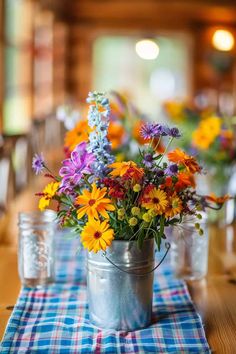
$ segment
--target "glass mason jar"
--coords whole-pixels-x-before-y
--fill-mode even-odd
[[[182,225],[171,227],[169,233],[171,238],[171,242],[170,257],[171,265],[176,276],[183,279],[188,280],[195,280],[200,279],[206,276],[208,268],[208,229],[206,221],[206,216],[201,220],[196,221],[193,217],[185,220]],[[195,222],[199,223],[201,228],[204,232],[202,236],[200,236],[198,231],[195,227]]]
[[[18,225],[19,229],[18,252],[18,270],[22,284],[29,287],[40,286],[48,284],[54,281],[55,273],[54,266],[55,268],[55,257],[54,253],[55,249],[54,244],[54,237],[56,229],[56,212],[49,210],[42,212],[38,211],[19,213],[19,221]]]

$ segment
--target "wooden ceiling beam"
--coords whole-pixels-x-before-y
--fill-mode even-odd
[[[147,0],[143,1],[139,0],[111,0],[101,0],[97,1],[93,0],[73,0],[67,7],[66,14],[73,22],[78,20],[82,22],[112,22],[139,21],[159,21],[162,23],[167,23],[173,21],[177,23],[182,21],[186,24],[195,21],[228,23],[228,24],[236,22],[236,0],[220,1],[200,0],[201,1],[173,0],[164,1]]]

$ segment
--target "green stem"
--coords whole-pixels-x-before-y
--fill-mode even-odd
[[[159,145],[162,137],[160,136],[158,140],[156,145],[154,146],[153,150],[155,151]]]
[[[172,142],[174,138],[172,137],[171,137],[165,149],[165,151],[164,151],[162,156],[159,161],[157,166],[160,166],[160,164],[162,161],[165,155],[168,150],[168,149]]]

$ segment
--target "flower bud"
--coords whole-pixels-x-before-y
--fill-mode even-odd
[[[123,208],[119,209],[118,210],[118,216],[124,216],[125,214],[125,209]]]
[[[204,233],[203,229],[199,229],[199,234],[201,237]]]
[[[137,218],[133,217],[129,219],[129,225],[131,226],[133,226],[137,225],[138,222]]]
[[[152,216],[148,213],[144,213],[142,217],[143,220],[148,223],[152,220]]]
[[[131,210],[132,215],[137,216],[141,215],[140,214],[140,208],[136,207],[133,207]]]
[[[118,220],[123,221],[124,220],[124,216],[123,215],[119,215],[118,213]]]
[[[140,184],[135,184],[133,188],[133,191],[136,192],[140,192],[141,191],[141,187]]]

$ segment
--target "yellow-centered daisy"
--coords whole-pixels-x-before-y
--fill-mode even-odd
[[[145,199],[142,203],[142,206],[149,210],[154,210],[152,211],[156,213],[156,215],[160,215],[164,213],[166,208],[168,204],[167,198],[167,194],[163,191],[159,189],[155,188],[153,188],[149,193],[145,195]]]
[[[109,217],[107,211],[114,211],[115,209],[114,205],[110,204],[113,202],[110,199],[105,197],[107,193],[107,188],[105,187],[101,189],[97,187],[95,183],[93,183],[91,193],[90,191],[85,189],[82,194],[77,197],[76,202],[77,205],[83,205],[77,211],[77,215],[78,219],[81,219],[86,213],[89,219],[92,218],[98,219],[100,215],[108,219]]]
[[[101,250],[105,251],[107,247],[111,245],[112,241],[114,238],[114,230],[110,228],[109,224],[106,220],[102,222],[99,221],[101,220],[90,219],[86,224],[81,233],[81,241],[84,247],[93,252],[96,253]]]

